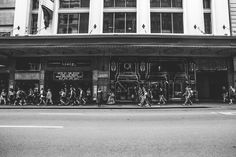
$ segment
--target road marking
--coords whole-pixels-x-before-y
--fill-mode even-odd
[[[217,114],[230,115],[236,115],[236,112],[228,112],[224,111],[226,112],[210,112],[213,114]]]
[[[219,112],[220,114],[227,115],[236,115],[236,112]]]
[[[79,113],[38,113],[41,115],[59,115],[72,116],[77,115],[75,116],[80,115],[85,115],[87,114]]]
[[[63,126],[43,126],[29,125],[0,125],[0,128],[38,128],[53,129],[61,129],[65,127]]]

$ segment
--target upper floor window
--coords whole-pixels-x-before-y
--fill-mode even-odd
[[[204,29],[205,34],[212,34],[212,28],[211,13],[211,0],[203,0],[204,17],[204,23],[205,31]]]
[[[104,13],[103,29],[103,33],[136,33],[136,13],[127,13],[119,12],[117,13]]]
[[[39,0],[33,0],[32,9],[34,10],[39,8]]]
[[[90,3],[90,0],[60,0],[60,8],[88,8]]]
[[[31,28],[30,33],[32,34],[36,34],[37,32],[37,26],[38,18],[38,14],[32,14],[31,21]]]
[[[150,7],[152,8],[156,7],[158,8],[162,7],[175,8],[182,8],[182,0],[150,0]]]
[[[183,33],[183,13],[158,13],[155,12],[151,13],[151,33]]]
[[[104,7],[136,7],[136,0],[104,0]]]
[[[58,33],[61,34],[65,34],[82,33],[88,33],[89,15],[88,13],[61,13],[59,14],[58,23]]]
[[[203,8],[206,9],[210,9],[211,7],[211,0],[203,0]]]

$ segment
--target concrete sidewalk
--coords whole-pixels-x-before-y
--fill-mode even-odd
[[[195,103],[192,105],[183,106],[182,104],[178,103],[173,103],[162,105],[155,104],[150,107],[141,107],[136,104],[128,104],[130,103],[125,104],[105,105],[101,105],[103,106],[99,107],[95,104],[83,105],[77,106],[62,106],[54,105],[46,106],[28,105],[22,106],[4,105],[0,105],[0,109],[186,109],[203,108],[207,108],[226,109],[235,109],[236,111],[236,104],[232,104],[230,105],[226,103],[212,102],[211,103],[207,102],[208,103]]]

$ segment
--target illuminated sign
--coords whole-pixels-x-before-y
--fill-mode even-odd
[[[54,72],[53,75],[53,79],[56,80],[82,80],[83,78],[83,72]]]

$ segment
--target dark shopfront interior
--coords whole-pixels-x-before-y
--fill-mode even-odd
[[[222,98],[222,86],[224,86],[227,88],[228,88],[227,71],[219,71],[215,72],[211,71],[213,72],[198,72],[197,75],[197,85],[198,95],[199,99],[203,101],[206,100],[221,100]]]

